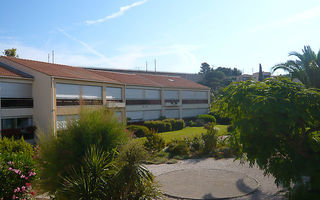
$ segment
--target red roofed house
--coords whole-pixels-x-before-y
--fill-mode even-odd
[[[169,118],[181,118],[192,117],[208,112],[209,106],[210,88],[179,77],[158,75],[142,74],[132,74],[89,69],[22,59],[11,57],[0,56],[0,63],[1,132],[3,136],[6,134],[4,130],[9,129],[19,129],[22,125],[32,127],[34,124],[47,131],[53,127],[55,133],[60,128],[64,128],[68,118],[76,118],[80,109],[80,96],[86,106],[94,107],[103,106],[113,109],[117,115],[123,119],[127,117],[132,121],[155,120],[162,116]]]

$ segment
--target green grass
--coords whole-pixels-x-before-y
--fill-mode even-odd
[[[159,134],[162,136],[166,143],[168,143],[173,140],[175,139],[192,138],[196,136],[200,136],[202,132],[203,133],[206,133],[206,129],[205,131],[204,127],[188,127],[181,130],[161,133]],[[216,125],[216,128],[218,128],[218,136],[227,134],[227,125]],[[141,138],[136,139],[142,142],[142,144],[145,140],[145,137]]]

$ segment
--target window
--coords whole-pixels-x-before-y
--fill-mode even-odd
[[[109,101],[117,101],[121,102],[122,100],[122,88],[112,87],[106,87],[106,100]]]
[[[80,105],[80,95],[82,99],[82,103],[85,105],[101,105],[102,103],[102,87],[100,86],[89,86],[85,85],[81,86],[82,85],[56,83],[56,102],[57,106],[65,106]]]
[[[167,90],[169,91],[164,91],[164,99],[167,100],[179,100],[179,94],[177,90]]]
[[[79,119],[79,115],[58,115],[56,119],[56,126],[58,130],[65,129],[67,128],[67,124],[68,122],[73,120],[77,120]]]
[[[12,118],[2,119],[1,122],[1,132],[2,136],[6,137],[10,137],[21,138],[22,136],[26,139],[32,139],[34,138],[34,134],[35,128],[33,125],[33,122],[32,117],[23,117],[19,118]]]

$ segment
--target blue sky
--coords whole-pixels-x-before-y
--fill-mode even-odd
[[[320,47],[320,2],[316,0],[266,0],[262,1],[246,0],[113,0],[90,1],[74,0],[37,1],[33,0],[23,1],[17,0],[1,1],[0,24],[0,51],[13,47],[18,49],[18,54],[22,58],[47,61],[49,52],[55,50],[55,62],[70,65],[125,69],[144,69],[147,61],[149,70],[154,70],[154,59],[157,59],[157,71],[198,72],[201,63],[206,62],[213,66],[236,67],[247,73],[258,72],[258,64],[262,63],[264,71],[269,71],[273,65],[287,60],[289,51],[301,51],[304,45],[310,45],[317,52]]]

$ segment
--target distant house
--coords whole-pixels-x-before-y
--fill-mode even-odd
[[[44,130],[49,131],[53,127],[55,133],[59,128],[64,128],[68,119],[77,118],[80,110],[80,100],[86,106],[94,108],[98,106],[103,106],[113,110],[121,119],[130,118],[133,122],[158,119],[161,115],[170,118],[179,118],[194,117],[208,112],[210,105],[210,88],[177,76],[157,75],[113,72],[75,67],[70,66],[2,56],[0,59],[0,77],[1,117],[1,132],[4,136],[6,129],[18,129],[23,132],[26,127],[33,127],[35,124]]]

